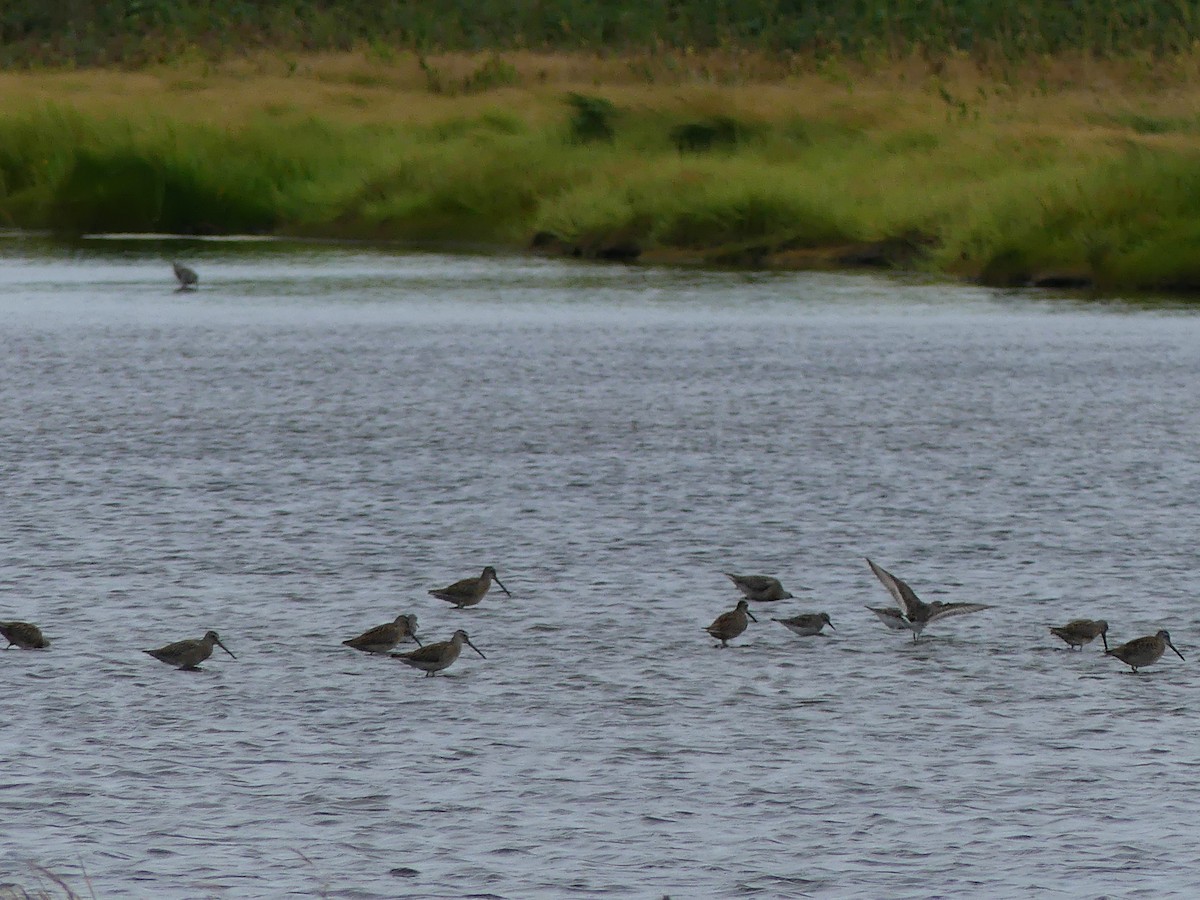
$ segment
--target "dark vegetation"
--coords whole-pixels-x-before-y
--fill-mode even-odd
[[[138,65],[165,61],[188,49],[216,57],[263,48],[301,52],[375,47],[383,55],[398,48],[427,52],[497,50],[584,51],[706,50],[735,48],[761,53],[876,58],[920,52],[935,55],[958,51],[1006,59],[1079,51],[1102,57],[1190,52],[1200,35],[1200,12],[1191,0],[881,0],[582,0],[206,0],[8,0],[0,6],[0,63],[7,67],[39,65]]]

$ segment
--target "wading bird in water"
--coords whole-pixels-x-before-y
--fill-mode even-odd
[[[1073,649],[1081,649],[1083,645],[1091,642],[1099,635],[1102,639],[1107,652],[1108,648],[1106,635],[1108,628],[1107,622],[1100,620],[1078,619],[1069,622],[1063,626],[1049,628],[1050,633],[1060,638]]]
[[[393,622],[377,626],[356,637],[342,641],[344,645],[369,653],[386,653],[403,640],[411,639],[420,647],[422,642],[416,637],[417,619],[415,615],[400,614]]]
[[[810,636],[820,634],[825,624],[836,630],[826,612],[816,613],[801,614],[787,618],[773,618],[778,622],[796,634],[802,636]]]
[[[770,602],[793,598],[793,594],[785,590],[778,579],[772,577],[759,575],[738,575],[730,573],[723,573],[728,577],[742,594],[749,600],[757,602]]]
[[[144,652],[165,663],[183,670],[197,671],[200,663],[210,658],[215,646],[219,646],[231,657],[236,658],[221,641],[217,633],[210,630],[199,640],[184,640],[172,643],[156,650],[145,650]]]
[[[893,597],[900,609],[866,607],[874,613],[890,628],[897,630],[911,630],[914,644],[925,627],[932,622],[945,616],[959,615],[992,608],[988,605],[975,603],[943,603],[939,601],[924,603],[906,583],[875,564],[868,557],[867,562],[872,571]]]
[[[462,608],[477,605],[489,591],[490,585],[494,581],[506,595],[511,596],[511,594],[498,578],[494,567],[488,566],[483,569],[481,575],[475,578],[469,578],[458,581],[444,588],[429,591],[430,595],[454,604],[456,608]]]
[[[428,678],[452,665],[458,658],[464,643],[471,647],[482,658],[487,658],[470,640],[466,631],[460,629],[455,631],[450,640],[426,645],[417,650],[404,653],[392,653],[391,656],[410,666],[425,671]]]
[[[195,290],[198,285],[198,275],[194,270],[177,262],[173,262],[172,265],[175,276],[179,282],[180,286],[177,291],[182,292]]]
[[[717,617],[710,626],[705,629],[712,637],[721,641],[720,647],[726,647],[728,641],[742,634],[748,626],[747,618],[756,622],[758,621],[749,611],[747,600],[743,599],[739,601],[735,609],[724,613]]]
[[[50,646],[50,642],[46,640],[37,626],[26,622],[10,621],[8,622],[0,622],[0,633],[8,642],[6,650],[14,646],[20,649],[45,649]]]
[[[1168,631],[1160,629],[1155,635],[1138,638],[1106,651],[1106,655],[1114,656],[1131,667],[1132,671],[1136,674],[1140,668],[1153,664],[1161,658],[1168,646],[1183,660],[1183,656],[1173,644]]]

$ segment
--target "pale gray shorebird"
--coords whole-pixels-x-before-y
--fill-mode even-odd
[[[1183,660],[1183,656],[1173,644],[1168,631],[1160,629],[1155,635],[1141,637],[1108,650],[1105,655],[1114,656],[1131,667],[1132,671],[1136,674],[1140,668],[1153,664],[1161,658],[1168,646]]]
[[[181,292],[195,290],[198,285],[198,275],[194,270],[177,262],[172,262],[173,271],[175,276],[179,282],[180,286],[177,290]]]
[[[15,621],[0,622],[0,633],[8,642],[6,650],[14,646],[20,649],[47,649],[51,644],[42,634],[39,628],[31,623]]]
[[[183,670],[198,670],[199,664],[210,657],[215,646],[219,646],[231,657],[236,658],[221,641],[217,633],[210,630],[199,640],[184,640],[172,643],[158,649],[142,651],[161,661]]]
[[[989,609],[991,605],[975,603],[943,603],[939,601],[924,603],[906,583],[875,564],[868,557],[867,562],[873,572],[890,593],[900,609],[866,607],[880,618],[890,629],[912,631],[914,644],[925,627],[932,622],[943,617],[962,614]]]
[[[785,590],[778,579],[772,577],[759,575],[738,575],[731,573],[723,573],[728,577],[742,594],[749,600],[757,602],[770,602],[793,598],[793,594]]]
[[[404,653],[391,653],[391,657],[399,660],[409,666],[423,670],[428,678],[452,665],[458,658],[464,643],[472,647],[481,658],[487,658],[470,640],[466,631],[460,629],[455,631],[450,640],[426,645],[416,650]]]
[[[444,588],[429,591],[430,595],[454,604],[456,608],[462,608],[477,605],[489,591],[490,585],[494,581],[506,595],[511,596],[511,594],[498,578],[494,567],[488,566],[483,569],[481,576],[474,578],[469,578],[458,581]]]
[[[815,613],[801,614],[787,618],[774,618],[773,620],[780,623],[796,634],[802,636],[813,636],[821,633],[823,627],[827,624],[836,631],[827,613]]]
[[[384,653],[391,650],[400,642],[409,639],[415,641],[420,648],[422,642],[416,637],[417,619],[415,615],[400,614],[393,622],[374,627],[356,637],[342,641],[344,645],[369,653]]]
[[[704,628],[712,637],[721,641],[720,647],[726,647],[728,641],[742,634],[748,626],[747,618],[756,622],[759,621],[750,613],[747,601],[743,599],[738,602],[735,609],[724,613],[717,617],[710,626]]]
[[[1091,642],[1099,635],[1102,639],[1107,652],[1108,648],[1106,635],[1108,628],[1108,623],[1102,620],[1077,619],[1069,622],[1063,626],[1049,628],[1050,633],[1060,638],[1073,649],[1082,649],[1082,646]]]

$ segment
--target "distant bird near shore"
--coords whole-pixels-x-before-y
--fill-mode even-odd
[[[1091,642],[1098,636],[1102,638],[1106,652],[1109,649],[1106,636],[1109,624],[1102,620],[1077,619],[1069,622],[1063,626],[1049,628],[1050,633],[1060,638],[1069,645],[1071,649],[1082,649],[1082,646]]]
[[[194,270],[177,262],[173,262],[172,265],[175,276],[181,286],[176,290],[179,292],[194,291],[198,286],[198,275]]]
[[[1173,645],[1168,630],[1159,630],[1155,635],[1138,638],[1106,651],[1106,655],[1113,656],[1130,666],[1134,674],[1141,668],[1158,662],[1168,646],[1183,661],[1183,654]]]
[[[423,645],[416,636],[417,616],[409,614],[400,614],[392,623],[386,623],[370,629],[359,636],[342,641],[344,645],[369,653],[379,654],[389,651],[404,639],[412,639],[419,647]]]
[[[30,623],[17,621],[0,622],[0,633],[8,642],[6,650],[14,646],[20,649],[48,649],[51,643],[46,640],[37,626]]]
[[[802,636],[813,636],[821,633],[823,627],[827,624],[836,631],[827,613],[815,613],[801,614],[787,618],[774,618],[773,620],[780,623],[796,634]]]
[[[475,578],[469,578],[458,581],[444,588],[429,591],[430,595],[454,604],[456,608],[462,608],[477,605],[489,591],[490,585],[494,581],[506,595],[511,596],[511,594],[498,578],[495,567],[487,566],[483,570],[481,575]]]
[[[712,637],[721,641],[720,647],[728,647],[727,641],[732,639],[742,634],[748,626],[747,618],[756,622],[759,621],[750,613],[747,601],[743,599],[738,602],[735,609],[724,613],[717,617],[710,626],[704,628]]]
[[[872,571],[890,593],[900,609],[865,607],[876,614],[890,629],[901,630],[907,629],[912,632],[914,643],[927,625],[940,618],[989,609],[991,605],[974,603],[943,603],[939,601],[924,603],[906,583],[874,563],[868,557],[867,562]]]
[[[488,658],[471,642],[466,630],[459,629],[455,631],[450,640],[426,645],[416,650],[405,653],[391,653],[391,657],[399,660],[409,666],[423,670],[428,678],[452,665],[458,658],[464,643],[471,647],[482,658]]]
[[[217,633],[210,630],[199,640],[184,640],[172,643],[158,649],[142,651],[165,663],[180,669],[194,671],[198,670],[199,664],[210,657],[215,646],[219,646],[231,657],[236,658],[221,641]]]
[[[742,594],[749,600],[757,602],[771,602],[786,599],[792,599],[794,595],[783,588],[780,581],[773,577],[758,575],[738,575],[730,573],[723,573],[728,577]]]

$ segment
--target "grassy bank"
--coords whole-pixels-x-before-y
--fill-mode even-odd
[[[0,223],[70,233],[97,231],[248,232],[429,242],[477,242],[582,255],[770,266],[897,265],[1001,283],[1093,283],[1102,288],[1200,288],[1200,57],[1100,62],[1058,57],[996,68],[959,56],[865,65],[727,53],[606,57],[523,53],[424,56],[370,52],[320,56],[271,55],[217,64],[194,58],[143,70],[0,74]]]

